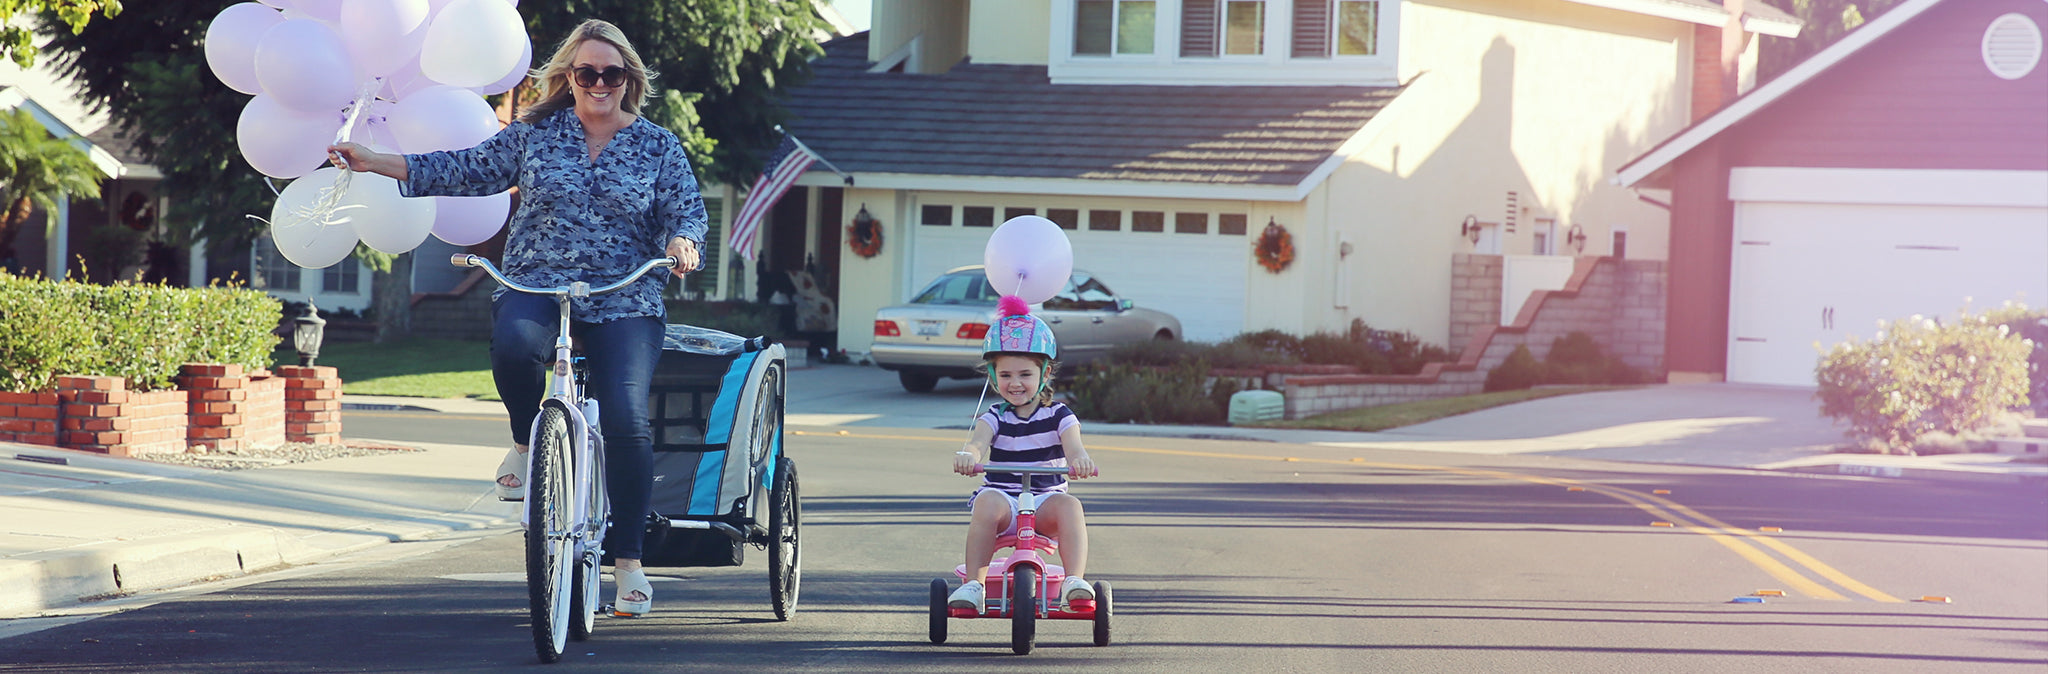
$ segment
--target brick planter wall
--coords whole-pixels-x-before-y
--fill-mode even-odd
[[[285,379],[271,376],[267,369],[245,374],[240,364],[188,364],[182,367],[181,386],[190,393],[188,442],[192,447],[205,446],[214,451],[235,451],[251,447],[274,446],[285,442]]]
[[[340,442],[340,397],[343,387],[335,367],[317,367],[285,366],[277,369],[285,385],[285,418],[283,426],[286,439],[292,442],[332,444]]]
[[[1487,327],[1499,326],[1502,303],[1504,264],[1504,257],[1500,255],[1461,253],[1454,255],[1448,348],[1459,351],[1469,345],[1469,341]]]
[[[1591,334],[1604,350],[1661,379],[1663,359],[1665,269],[1661,261],[1580,257],[1564,290],[1535,292],[1511,326],[1488,325],[1475,327],[1456,363],[1429,363],[1416,375],[1267,375],[1281,380],[1270,387],[1285,393],[1287,420],[1356,408],[1474,394],[1483,390],[1486,373],[1506,360],[1517,346],[1526,346],[1539,361],[1546,357],[1554,340],[1576,330]]]
[[[121,456],[134,456],[151,453],[180,453],[185,452],[187,392],[181,390],[146,392],[128,391],[122,378],[99,376],[62,376],[55,379],[56,395],[60,403],[58,446]]]
[[[54,391],[39,392],[0,392],[0,441],[54,446],[58,444],[58,425],[60,417],[59,398]]]

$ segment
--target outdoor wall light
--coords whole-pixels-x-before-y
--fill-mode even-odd
[[[1476,246],[1481,235],[1482,227],[1482,223],[1476,219],[1476,216],[1468,215],[1461,223],[1460,235]]]
[[[1567,241],[1575,250],[1575,252],[1583,252],[1587,240],[1587,236],[1581,226],[1577,224],[1573,224],[1569,229],[1567,235]]]
[[[324,336],[324,325],[326,321],[319,316],[313,303],[309,299],[300,315],[294,318],[293,335],[294,348],[299,352],[300,366],[312,366],[319,352]]]
[[[865,207],[863,203],[852,220],[853,225],[864,229],[873,226],[875,219]]]

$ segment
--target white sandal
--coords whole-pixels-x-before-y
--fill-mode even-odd
[[[618,571],[615,567],[614,574],[616,593],[612,614],[619,617],[640,617],[651,613],[652,586],[646,577],[644,568],[627,571]],[[636,591],[640,592],[645,599],[638,601],[629,601],[626,597]]]
[[[495,472],[494,487],[500,501],[524,501],[528,465],[527,454],[519,452],[515,447],[510,449]],[[518,482],[518,486],[506,486],[503,480],[509,476]]]

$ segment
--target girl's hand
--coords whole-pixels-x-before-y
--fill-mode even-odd
[[[678,259],[678,266],[671,269],[672,273],[680,278],[686,273],[696,271],[700,263],[700,256],[694,241],[683,237],[673,237],[665,249],[665,254]]]
[[[968,449],[964,449],[957,452],[954,456],[953,468],[956,473],[968,476],[979,474],[977,463],[978,453]]]
[[[1089,457],[1085,456],[1069,457],[1069,478],[1082,479],[1099,475],[1098,469]]]

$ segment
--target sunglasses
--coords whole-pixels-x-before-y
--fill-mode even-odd
[[[607,67],[601,71],[585,66],[579,66],[572,70],[573,80],[577,86],[585,88],[594,87],[601,79],[607,87],[618,87],[624,84],[627,78],[628,71],[625,67],[615,66]]]

